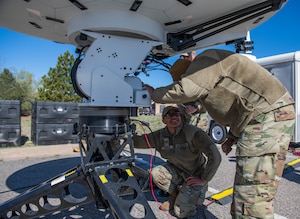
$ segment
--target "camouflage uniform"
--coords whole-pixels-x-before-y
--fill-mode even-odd
[[[185,111],[185,107],[180,104],[179,103],[178,107],[182,115],[182,117],[183,121],[195,126],[201,129],[206,132],[207,131],[208,121],[208,115],[204,107],[198,102],[192,102],[188,103],[185,103],[184,106],[191,105],[198,109],[197,110],[196,112],[191,114],[187,114]]]
[[[152,99],[159,103],[182,103],[199,100],[203,105],[213,120],[221,125],[230,127],[227,138],[233,138],[237,143],[236,157],[237,161],[232,208],[232,218],[274,218],[273,200],[283,171],[286,153],[293,132],[295,119],[294,102],[283,84],[265,69],[244,56],[223,50],[211,49],[199,54],[186,69],[180,80],[170,85],[155,89],[152,94]]]
[[[258,218],[272,219],[274,215],[273,201],[281,178],[285,163],[286,158],[286,154],[294,127],[294,119],[288,119],[294,117],[294,109],[292,105],[287,106],[265,114],[262,114],[253,119],[243,132],[237,143],[236,160],[236,173],[234,187],[234,197],[231,210],[232,217],[237,219]],[[275,114],[282,114],[286,118],[276,118]]]
[[[207,128],[208,124],[208,114],[205,112],[201,113],[200,111],[199,113],[193,114],[191,116],[189,124],[191,124],[198,127],[199,128],[200,128],[204,131],[206,132],[208,127]]]
[[[208,188],[207,184],[203,186],[189,186],[185,183],[184,179],[180,174],[174,165],[170,164],[169,162],[164,165],[160,165],[153,168],[152,173],[154,183],[162,190],[169,193],[173,193],[176,190],[180,190],[175,201],[174,208],[174,213],[180,218],[182,218],[193,215],[196,210],[197,205],[202,205],[205,199],[205,194]]]
[[[203,186],[186,186],[185,179],[190,176],[197,176],[208,183],[215,174],[221,161],[221,157],[218,149],[207,134],[197,127],[182,122],[180,126],[176,128],[176,134],[172,135],[168,130],[167,127],[149,134],[148,135],[148,139],[152,147],[154,147],[160,152],[161,156],[167,160],[167,164],[156,166],[152,171],[153,181],[159,188],[166,192],[171,193],[178,189],[179,193],[176,198],[174,208],[174,212],[178,218],[183,218],[193,215],[198,204],[202,205],[207,189],[207,185]],[[144,136],[133,135],[134,148],[148,148]],[[199,197],[202,197],[199,203]]]

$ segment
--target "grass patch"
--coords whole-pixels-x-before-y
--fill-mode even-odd
[[[141,116],[135,117],[131,117],[131,119],[139,120],[145,122],[149,123],[150,129],[144,126],[143,128],[140,123],[135,122],[136,126],[136,130],[138,134],[140,134],[144,133],[144,131],[149,134],[152,130],[153,132],[162,128],[165,127],[165,124],[163,124],[161,116],[155,116],[153,115],[149,116],[143,115]],[[151,128],[151,131],[150,130]]]

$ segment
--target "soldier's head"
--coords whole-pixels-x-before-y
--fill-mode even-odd
[[[181,76],[185,73],[191,63],[191,61],[190,60],[182,59],[178,59],[169,70],[170,73],[172,77],[173,81],[177,81],[181,80]]]
[[[165,125],[169,128],[174,128],[178,127],[181,123],[181,115],[179,110],[178,107],[172,106],[168,106],[164,108],[162,114],[162,120]]]

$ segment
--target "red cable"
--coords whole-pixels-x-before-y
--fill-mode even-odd
[[[155,195],[153,185],[152,172],[152,168],[153,162],[152,164],[153,157],[153,153],[151,145],[148,138],[147,134],[143,128],[144,133],[144,137],[146,141],[147,145],[150,150],[150,166],[149,170],[150,174],[150,183],[149,181],[151,193],[156,203],[157,202],[158,204],[158,201]]]
[[[157,204],[160,209],[161,206],[159,202],[156,197],[154,190],[153,184],[152,173],[152,165],[153,153],[151,145],[148,138],[147,134],[144,129],[143,126],[142,128],[144,132],[144,136],[147,143],[147,145],[150,150],[151,155],[150,158],[150,166],[149,170],[150,174],[150,178],[149,182],[150,186],[151,194],[153,198]],[[166,213],[167,212],[162,211],[164,214],[170,218],[174,218],[172,217],[170,217],[172,216]]]

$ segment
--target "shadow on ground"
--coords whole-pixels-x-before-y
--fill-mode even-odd
[[[80,157],[73,157],[69,158],[66,158],[46,161],[25,167],[15,172],[8,177],[6,181],[7,187],[11,190],[18,193],[22,193],[33,187],[57,176],[79,165],[80,165]],[[113,219],[114,217],[109,208],[105,209],[96,206],[96,202],[93,202],[88,204],[76,205],[65,210],[43,216],[42,218],[49,219],[56,219],[85,218],[93,219],[100,218]],[[169,213],[160,211],[159,207],[162,202],[169,198],[166,196],[161,196],[157,189],[155,191],[145,190],[144,194],[153,212],[157,218],[162,218],[171,219],[175,218],[172,212]],[[135,154],[136,160],[136,165],[145,170],[149,169],[150,159],[153,166],[165,163],[160,157],[152,157],[151,155],[139,153]],[[197,215],[190,219],[203,218],[216,219],[216,217],[203,206],[199,206],[197,210]]]

